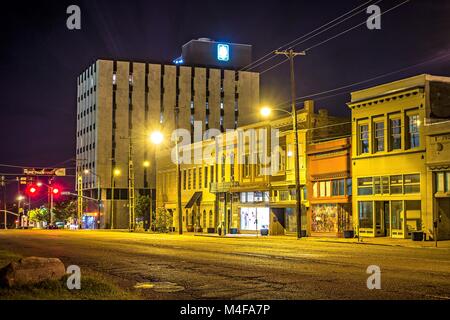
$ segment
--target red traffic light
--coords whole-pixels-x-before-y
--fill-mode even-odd
[[[37,194],[38,190],[38,188],[34,185],[29,185],[26,190],[26,192],[29,196],[33,196]]]

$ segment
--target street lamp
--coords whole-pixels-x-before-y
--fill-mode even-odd
[[[302,211],[301,204],[300,181],[299,153],[298,138],[297,118],[297,114],[294,103],[292,107],[292,113],[286,110],[280,109],[272,109],[268,107],[263,107],[260,111],[262,116],[266,117],[270,116],[272,110],[283,112],[288,114],[292,117],[294,136],[295,151],[293,155],[294,156],[295,170],[295,181],[296,197],[297,219],[297,237],[298,239],[302,238],[302,226],[301,221]]]
[[[155,131],[151,133],[149,138],[152,143],[156,145],[160,145],[163,142],[164,138],[163,134],[159,131]]]
[[[181,167],[179,159],[178,160],[179,154],[179,143],[177,138],[175,142],[176,153],[177,181],[176,185],[177,193],[177,201],[178,223],[178,231],[180,235],[183,233],[182,213],[181,194]],[[165,140],[163,135],[160,131],[156,131],[150,134],[150,141],[156,145],[160,145]],[[176,119],[178,117],[176,113]]]
[[[111,224],[110,229],[114,229],[114,195],[115,181],[115,177],[117,177],[121,175],[121,170],[118,168],[114,168],[113,171],[112,179],[111,194]]]

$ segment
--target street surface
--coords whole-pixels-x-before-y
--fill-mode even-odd
[[[140,291],[144,299],[450,299],[450,248],[416,248],[289,239],[285,237],[258,238],[216,238],[187,235],[146,234],[104,231],[70,231],[0,230],[0,249],[16,252],[24,256],[59,257],[67,266],[74,264],[80,266],[82,271],[101,273],[125,288]],[[381,290],[369,290],[366,283],[369,276],[366,271],[371,264],[381,267]],[[144,284],[143,289],[133,289],[136,284]]]

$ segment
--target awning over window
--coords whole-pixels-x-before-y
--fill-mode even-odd
[[[201,200],[202,196],[202,192],[195,192],[189,201],[186,205],[186,206],[184,207],[188,209],[193,207],[192,206],[196,203],[199,204]]]

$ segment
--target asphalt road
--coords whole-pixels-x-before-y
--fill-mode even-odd
[[[29,256],[59,257],[66,265],[74,264],[81,267],[82,272],[97,272],[107,276],[123,287],[138,291],[147,299],[450,299],[450,248],[409,248],[373,245],[322,242],[281,238],[266,238],[224,239],[184,235],[159,235],[103,231],[94,232],[84,231],[13,231],[0,231],[0,248]],[[381,290],[371,290],[367,289],[367,268],[372,265],[380,266],[381,272]],[[138,283],[152,283],[149,289],[132,289]]]

